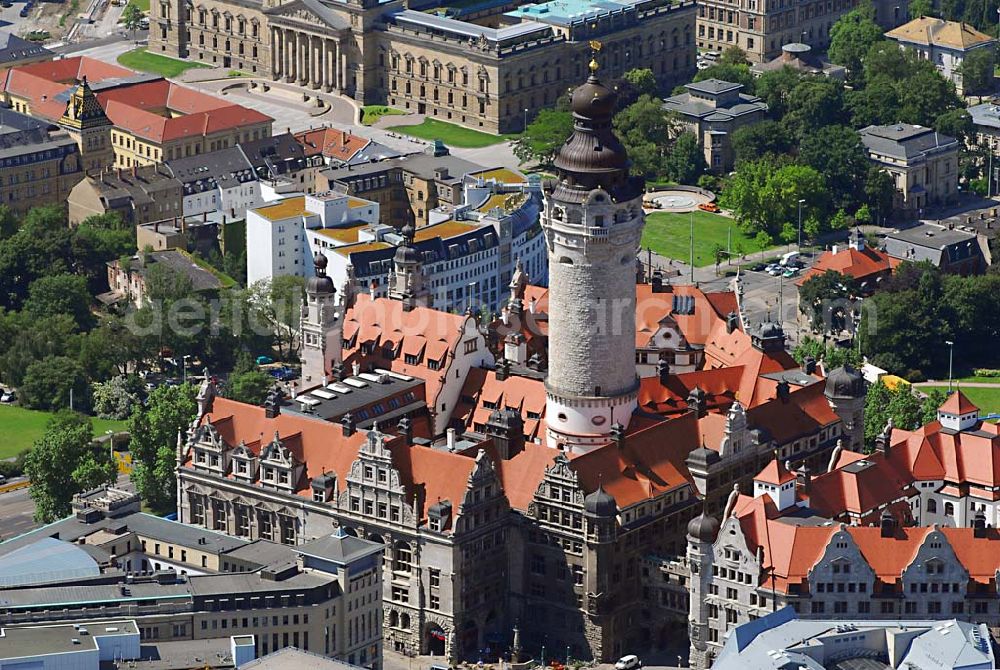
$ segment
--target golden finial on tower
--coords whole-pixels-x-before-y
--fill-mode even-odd
[[[596,73],[599,68],[599,64],[597,61],[597,57],[603,46],[601,42],[597,40],[590,40],[589,45],[592,52],[592,57],[588,67],[592,73]]]

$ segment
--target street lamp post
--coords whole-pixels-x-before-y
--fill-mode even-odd
[[[953,352],[954,342],[949,340],[945,342],[949,347],[949,359],[948,388],[949,394],[953,391]]]
[[[189,355],[183,355],[182,358],[182,377],[183,383],[186,383],[186,376],[187,360],[192,357]]]
[[[528,109],[524,107],[523,112],[523,125],[522,127],[523,131],[526,131],[527,125],[527,119]]]
[[[689,214],[690,222],[689,258],[690,264],[690,281],[693,286],[694,282],[694,224],[693,211]]]
[[[109,453],[112,463],[114,463],[114,430],[107,430],[106,435],[108,436],[109,446]]]
[[[798,199],[798,251],[801,252],[802,240],[802,206],[806,200],[803,199]]]

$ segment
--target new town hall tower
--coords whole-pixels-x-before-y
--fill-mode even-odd
[[[574,452],[586,451],[593,445],[605,443],[612,431],[626,428],[636,404],[638,385],[635,364],[635,260],[644,223],[642,178],[630,176],[627,153],[611,129],[618,95],[599,81],[596,61],[590,62],[591,77],[571,94],[575,129],[555,160],[558,178],[545,184],[542,220],[549,256],[549,356],[547,388],[548,445]]]

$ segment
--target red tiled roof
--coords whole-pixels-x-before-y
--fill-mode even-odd
[[[543,380],[510,375],[504,382],[497,380],[495,371],[479,368],[472,368],[467,376],[460,396],[473,399],[473,403],[461,399],[452,417],[461,419],[467,430],[486,423],[494,409],[514,409],[520,413],[524,426],[524,434],[529,440],[544,439],[546,397]],[[495,407],[486,407],[487,402]]]
[[[860,282],[868,281],[881,275],[888,275],[891,271],[889,255],[880,250],[866,247],[862,250],[850,248],[842,249],[835,253],[828,251],[823,252],[816,260],[812,267],[799,278],[795,283],[800,286],[810,278],[821,275],[827,271],[833,271],[846,276],[852,277]]]
[[[612,443],[573,458],[570,465],[577,473],[582,487],[586,492],[595,491],[599,483],[615,499],[620,509],[690,484],[691,477],[684,460],[691,451],[699,445],[698,422],[692,413],[627,434],[623,450]]]
[[[362,364],[375,361],[379,366],[404,374],[425,379],[428,404],[435,407],[456,349],[462,340],[470,316],[452,314],[424,307],[417,307],[409,311],[404,311],[402,302],[385,298],[373,298],[366,293],[356,296],[354,305],[348,310],[343,327],[344,342],[355,341],[343,349],[343,359],[348,368],[356,361]],[[398,349],[400,342],[405,352],[425,351],[418,364],[407,363],[404,355],[397,355],[391,360],[382,359],[383,345],[390,341]],[[441,367],[435,371],[428,367],[428,360],[441,361]],[[375,346],[373,354],[365,354],[361,348],[367,343]]]
[[[327,127],[304,131],[295,134],[294,138],[303,146],[306,157],[321,155],[345,162],[352,158],[369,144],[370,140],[342,130]]]
[[[323,473],[336,474],[339,490],[344,490],[346,478],[361,446],[367,438],[367,431],[359,430],[349,437],[344,436],[341,426],[315,418],[283,413],[273,418],[267,418],[263,408],[217,397],[202,422],[212,423],[226,444],[234,446],[243,441],[252,452],[259,455],[262,446],[271,442],[276,434],[282,442],[306,468],[306,480],[300,483],[299,496],[311,497],[309,480]],[[424,519],[429,506],[440,500],[450,500],[457,515],[464,499],[468,479],[475,466],[475,459],[462,454],[405,444],[402,438],[389,436],[388,447],[405,488],[410,504],[415,497],[423,503],[419,511]]]
[[[788,482],[796,479],[795,475],[788,471],[779,458],[775,457],[754,477],[754,481],[758,481],[779,486]]]
[[[842,529],[851,536],[868,564],[882,583],[894,585],[913,562],[919,549],[931,533],[940,532],[955,551],[956,556],[975,582],[986,584],[995,583],[996,573],[1000,566],[1000,536],[995,529],[988,529],[985,538],[975,538],[971,528],[898,527],[892,537],[883,537],[880,527],[860,526],[800,526],[777,519],[778,513],[767,496],[753,499],[741,495],[734,510],[751,551],[763,550],[762,584],[786,593],[792,584],[807,584],[809,573],[823,555],[833,535]]]
[[[955,390],[939,408],[940,412],[956,415],[961,415],[974,412],[978,412],[979,408],[967,398],[961,390]]]
[[[137,72],[86,57],[75,57],[62,60],[31,64],[9,70],[4,78],[0,91],[28,99],[33,113],[54,122],[61,118],[67,104],[56,97],[74,87],[85,75],[91,84],[121,78],[121,83],[96,92],[97,98],[108,117],[116,126],[147,140],[158,142],[213,134],[249,125],[272,122],[271,117],[249,108],[229,103],[220,98],[172,83],[162,78],[144,81],[129,81]]]

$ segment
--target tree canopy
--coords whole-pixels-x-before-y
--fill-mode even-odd
[[[150,507],[158,512],[172,511],[176,503],[175,474],[176,446],[179,434],[183,435],[196,416],[195,388],[188,383],[178,386],[161,386],[150,393],[145,405],[140,404],[135,407],[128,423],[131,436],[130,448],[133,455],[133,467],[131,479],[141,497]]]

